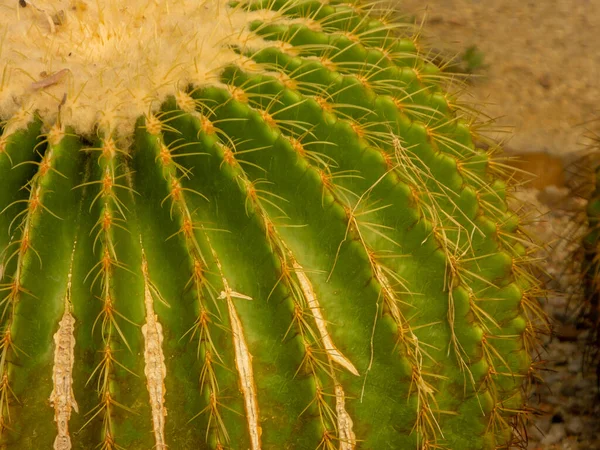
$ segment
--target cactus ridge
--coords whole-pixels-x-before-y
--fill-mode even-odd
[[[508,209],[505,166],[474,144],[484,139],[477,116],[447,91],[448,76],[427,59],[411,26],[377,4],[309,1],[271,0],[233,3],[221,7],[249,13],[247,41],[228,46],[237,58],[222,66],[211,83],[181,85],[155,109],[138,118],[132,134],[122,134],[122,127],[98,127],[93,138],[57,119],[12,117],[3,122],[0,137],[0,349],[0,438],[3,448],[82,448],[341,449],[499,449],[521,444],[527,382],[536,374],[531,356],[546,320],[536,300],[542,291],[533,274],[530,242],[520,227],[520,218]]]

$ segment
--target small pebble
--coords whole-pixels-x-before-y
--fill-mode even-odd
[[[559,443],[566,435],[565,425],[562,423],[553,423],[550,428],[548,432],[541,441],[541,445],[553,445]]]
[[[578,435],[582,433],[584,429],[584,424],[582,420],[579,416],[573,416],[568,419],[567,420],[565,427],[567,432],[572,435]]]

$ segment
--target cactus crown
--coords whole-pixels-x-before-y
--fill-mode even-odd
[[[525,412],[522,386],[534,373],[530,352],[536,342],[536,325],[545,320],[534,298],[540,293],[518,217],[508,209],[505,167],[475,145],[481,126],[476,115],[446,90],[446,76],[424,55],[410,26],[372,4],[287,0],[195,4],[187,1],[95,5],[28,2],[25,7],[2,0],[3,74],[0,92],[0,294],[0,442],[13,448],[244,449],[497,449],[523,442],[517,428]]]
[[[17,1],[1,0],[0,5],[0,29],[3,33],[0,54],[3,77],[0,86],[0,117],[13,117],[20,112],[37,113],[51,122],[55,121],[61,101],[61,119],[79,133],[92,133],[98,125],[107,132],[118,131],[121,136],[130,134],[138,117],[158,108],[166,98],[189,85],[219,84],[219,69],[230,63],[241,62],[244,58],[231,47],[264,40],[247,30],[247,23],[257,20],[269,20],[279,14],[268,10],[252,11],[231,7],[223,0],[199,2],[189,0],[167,1],[120,1],[110,0],[99,2],[38,0],[25,3],[26,7],[19,7]]]

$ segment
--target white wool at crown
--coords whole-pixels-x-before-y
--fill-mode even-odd
[[[174,95],[190,83],[199,86],[208,84],[218,85],[219,69],[230,63],[246,60],[227,47],[232,44],[260,48],[267,43],[248,31],[248,23],[256,19],[274,19],[279,13],[268,11],[248,12],[228,6],[229,1],[215,0],[200,2],[196,0],[129,0],[125,2],[112,0],[26,0],[26,6],[21,6],[18,0],[0,0],[0,120],[12,118],[7,127],[15,129],[24,126],[36,110],[47,125],[56,121],[60,110],[60,122],[82,134],[92,133],[97,125],[106,131],[125,137],[132,134],[136,119],[158,108],[168,95]]]

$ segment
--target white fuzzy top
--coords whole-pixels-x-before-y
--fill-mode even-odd
[[[260,40],[247,31],[247,25],[252,19],[274,17],[274,12],[249,13],[227,6],[227,0],[28,0],[25,7],[19,6],[19,0],[0,0],[0,120],[13,118],[10,128],[17,128],[28,121],[33,111],[37,111],[49,126],[56,120],[60,105],[61,123],[74,127],[77,132],[85,134],[92,132],[98,123],[105,131],[116,132],[122,137],[132,134],[135,121],[140,116],[156,109],[165,98],[192,83],[196,85],[218,84],[218,72],[223,65],[240,60],[239,56],[226,48],[228,44],[246,45],[251,40],[260,46]]]

